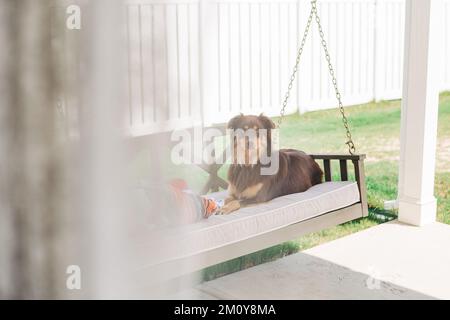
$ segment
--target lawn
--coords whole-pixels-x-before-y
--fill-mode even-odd
[[[373,226],[396,218],[396,211],[384,211],[383,206],[384,200],[395,199],[397,192],[400,120],[400,101],[396,101],[384,101],[355,106],[347,107],[346,111],[358,153],[363,153],[367,154],[366,169],[369,209],[369,216],[302,237],[276,246],[205,269],[203,273],[203,279],[208,280],[261,263],[273,260],[292,253],[310,248],[317,245]],[[280,131],[280,143],[282,147],[298,148],[309,153],[321,153],[346,152],[345,145],[345,133],[341,123],[340,114],[335,108],[331,110],[312,112],[300,115],[290,115],[285,118]],[[443,93],[440,100],[435,191],[438,201],[438,221],[450,224],[450,93]],[[225,174],[226,168],[220,173]]]

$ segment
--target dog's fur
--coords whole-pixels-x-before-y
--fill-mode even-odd
[[[245,163],[241,164],[234,163],[230,167],[228,173],[229,186],[228,189],[228,196],[223,207],[219,211],[220,214],[227,214],[239,209],[240,207],[251,204],[265,202],[277,197],[289,194],[301,192],[305,191],[312,186],[322,182],[323,172],[317,163],[308,155],[301,151],[290,149],[275,150],[272,156],[279,156],[279,168],[275,175],[261,175],[261,163],[257,160],[255,164],[249,164],[247,160],[251,157],[246,152],[252,152],[251,147],[250,150],[246,149]],[[247,130],[250,128],[258,130],[265,129],[268,131],[267,138],[267,143],[260,144],[269,147],[268,155],[270,156],[271,137],[270,130],[275,128],[274,123],[267,117],[261,114],[260,116],[248,115],[246,116],[241,114],[230,120],[228,124],[228,128],[234,130],[238,129]],[[234,149],[237,149],[236,143],[234,143]],[[259,149],[255,154],[259,155]]]

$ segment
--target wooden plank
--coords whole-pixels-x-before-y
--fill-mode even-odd
[[[216,182],[218,186],[218,187],[222,188],[226,190],[228,187],[228,182],[221,178],[217,176]]]
[[[362,207],[363,215],[364,216],[368,216],[368,211],[367,192],[365,178],[365,174],[364,163],[362,160],[357,162],[359,175],[359,179],[357,180],[359,189],[360,191],[360,198]]]
[[[365,175],[363,161],[353,161],[354,166],[355,170],[355,179],[358,185],[358,186],[360,193],[360,198],[362,206],[363,213],[363,217],[368,215],[368,210],[367,195],[365,183]]]
[[[361,208],[361,203],[356,204],[334,211],[272,231],[241,241],[208,251],[181,259],[177,259],[159,264],[145,267],[139,270],[135,274],[140,283],[149,285],[157,279],[156,281],[160,282],[175,278],[207,267],[213,265],[273,246],[278,244],[301,236],[307,234],[321,230],[353,220],[362,217]],[[144,247],[142,252],[146,252]]]
[[[206,171],[209,175],[209,179],[205,185],[202,189],[202,194],[206,194],[210,191],[215,192],[219,191],[219,188],[227,189],[228,187],[228,182],[227,182],[221,178],[217,175],[218,169],[222,166],[212,165],[209,166],[205,165],[199,165],[199,167]]]
[[[166,27],[167,22],[165,6],[161,5],[156,5],[152,7],[153,9],[153,33],[152,37],[153,45],[153,52],[152,52],[154,61],[153,70],[155,78],[153,103],[156,110],[154,110],[154,121],[158,123],[168,120],[169,116],[168,109],[169,111],[169,100],[167,84],[169,82],[168,77],[168,72],[167,68],[168,62],[167,45],[166,45],[168,36]]]
[[[150,125],[156,121],[156,107],[154,102],[155,92],[155,83],[156,77],[154,67],[155,60],[154,59],[154,18],[153,7],[150,5],[143,5],[141,8],[140,22],[141,21],[140,29],[141,45],[141,55],[142,67],[141,72],[142,82],[141,87],[142,87],[143,115],[145,124]]]
[[[227,189],[228,187],[228,183],[224,180],[222,178],[218,177],[217,173],[213,174],[211,174],[207,184],[209,187],[209,189],[204,193],[202,194],[205,194],[210,191],[213,192],[218,192],[219,190],[219,188]],[[205,190],[206,186],[205,187],[203,190]]]
[[[340,161],[339,159],[340,165],[340,171],[341,181],[348,181],[348,173],[347,164],[347,160],[343,159],[341,159]]]
[[[180,117],[185,119],[192,116],[190,112],[191,108],[190,101],[190,86],[191,88],[190,80],[191,80],[189,67],[190,69],[189,42],[189,29],[188,4],[179,4],[177,7],[176,36],[177,34],[178,57],[177,61],[178,63],[177,67],[178,79],[178,87],[179,111]]]
[[[141,8],[139,4],[135,6],[128,6],[126,12],[127,22],[128,68],[128,91],[129,97],[128,101],[129,105],[130,123],[130,127],[142,125],[143,119],[142,83],[142,77],[141,76],[142,72],[141,48],[142,44],[140,34],[140,18]]]
[[[219,188],[226,189],[228,188],[228,182],[221,178],[217,175],[217,172],[213,173],[210,173],[209,179],[205,185],[202,189],[202,194],[206,194],[211,191],[215,192],[219,191]]]
[[[314,159],[321,159],[338,160],[342,159],[355,160],[361,160],[366,158],[366,155],[364,154],[356,154],[352,155],[348,154],[311,154],[310,156]]]
[[[202,194],[206,194],[210,191],[215,192],[219,191],[219,188],[227,189],[228,187],[228,182],[218,176],[218,172],[220,168],[221,168],[223,164],[213,164],[209,165],[203,164],[198,165],[198,166],[209,174],[209,178],[207,182],[203,188],[202,189]]]
[[[171,4],[164,6],[165,15],[166,45],[167,50],[166,71],[168,76],[168,80],[166,86],[168,97],[168,106],[167,110],[168,119],[180,119],[180,98],[179,94],[180,90],[179,57],[180,59],[179,50],[178,18],[178,4]]]
[[[323,161],[324,167],[325,181],[331,181],[331,171],[330,160],[328,159],[324,159]]]
[[[355,179],[358,184],[358,188],[359,187],[360,181],[360,169],[358,163],[358,161],[356,160],[351,161],[353,162],[355,175]]]

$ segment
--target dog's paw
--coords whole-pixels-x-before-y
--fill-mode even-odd
[[[224,204],[226,205],[231,202],[237,200],[233,197],[227,197],[226,199],[225,197]]]
[[[240,208],[240,204],[238,200],[234,200],[229,202],[219,209],[218,210],[216,214],[219,215],[225,215],[229,214],[234,211],[238,210]]]

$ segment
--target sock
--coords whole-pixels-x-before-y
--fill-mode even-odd
[[[175,201],[177,202],[180,213],[179,221],[183,224],[196,222],[211,217],[218,209],[223,206],[223,201],[218,201],[210,197],[197,195],[192,190],[188,189],[186,182],[178,178],[170,183],[175,196]]]

